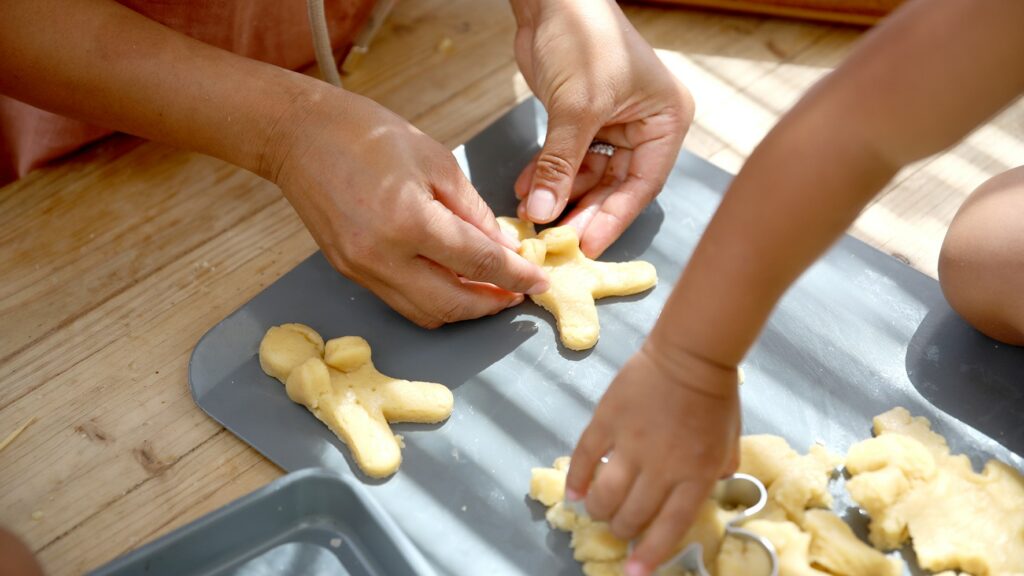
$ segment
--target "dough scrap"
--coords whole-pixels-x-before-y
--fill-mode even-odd
[[[640,261],[613,263],[591,260],[581,252],[576,231],[570,226],[562,226],[546,229],[537,235],[531,223],[508,217],[499,217],[498,221],[502,231],[521,242],[520,255],[543,268],[550,278],[550,289],[542,294],[531,295],[531,299],[554,315],[563,345],[572,350],[585,350],[593,347],[598,340],[600,328],[595,300],[611,296],[628,296],[648,290],[657,284],[657,274],[654,266],[647,262]]]
[[[849,525],[831,511],[819,509],[806,510],[802,526],[811,536],[809,559],[811,564],[822,568],[829,573],[862,576],[901,576],[903,572],[903,562],[895,558],[888,557],[864,543],[855,535]]]
[[[572,533],[570,544],[574,551],[574,558],[583,564],[583,573],[589,576],[622,576],[623,566],[628,550],[628,543],[613,536],[607,523],[595,521],[585,516],[579,516],[563,505],[565,481],[569,463],[569,457],[562,457],[555,460],[552,468],[532,468],[529,496],[548,507],[546,518],[552,528]],[[722,510],[709,499],[699,510],[697,520],[679,545],[679,550],[693,542],[700,542],[704,547],[706,559],[713,559],[717,553],[727,522],[734,512]]]
[[[846,487],[853,498],[871,517],[869,537],[874,546],[883,549],[899,548],[910,538],[920,566],[931,571],[960,570],[977,576],[1024,575],[1024,476],[1001,462],[989,460],[981,474],[975,473],[966,455],[951,455],[945,439],[931,430],[927,419],[911,417],[907,410],[898,407],[874,418],[874,430],[877,436],[854,445],[848,454],[846,467],[851,475]]]
[[[743,524],[744,528],[769,540],[775,548],[779,563],[779,576],[829,576],[829,573],[818,570],[811,566],[809,556],[811,536],[803,531],[795,523],[785,520],[753,519]],[[760,567],[760,573],[766,573],[761,564],[763,557],[754,547],[753,543],[743,539],[727,537],[721,547],[721,552],[716,563],[716,574],[722,576],[741,576],[752,573]]]
[[[820,446],[813,447],[808,455],[800,455],[781,438],[774,436],[744,436],[741,440],[741,471],[757,476],[769,489],[770,502],[767,509],[755,519],[744,523],[743,527],[771,540],[780,552],[780,576],[814,576],[836,574],[852,576],[890,576],[890,565],[902,570],[902,563],[887,558],[860,542],[851,531],[838,529],[834,522],[846,525],[830,511],[805,508],[832,504],[826,487],[841,460]],[[552,468],[536,468],[532,469],[529,496],[549,507],[545,517],[552,528],[573,533],[570,545],[574,548],[574,557],[583,564],[583,572],[589,576],[622,576],[628,544],[613,538],[605,523],[578,516],[563,505],[565,479],[569,463],[568,458],[558,458]],[[700,542],[704,550],[705,565],[716,576],[744,576],[754,572],[755,564],[765,560],[746,539],[724,537],[726,524],[736,512],[721,509],[714,500],[707,500],[700,509],[696,521],[676,549],[680,550],[694,542]],[[861,570],[855,562],[850,572],[827,572],[814,565],[814,558],[823,558],[841,567],[842,552],[831,555],[820,552],[821,548],[866,553],[870,558]],[[790,513],[800,522],[814,522],[814,530],[805,532],[797,522],[789,519]],[[819,515],[828,515],[835,519],[822,519]]]
[[[349,447],[359,468],[370,477],[381,478],[394,474],[401,462],[401,439],[392,432],[389,423],[400,422],[437,423],[449,417],[454,406],[451,390],[441,384],[403,380],[389,377],[377,371],[372,362],[370,345],[362,337],[346,336],[325,342],[316,331],[302,324],[286,324],[268,329],[258,349],[263,371],[284,383],[288,397],[293,401],[305,406]]]
[[[823,446],[813,444],[807,455],[801,455],[791,448],[783,438],[771,435],[749,435],[742,438],[739,472],[753,475],[762,481],[768,490],[769,503],[759,517],[780,520],[787,519],[799,525],[803,520],[804,511],[808,508],[831,508],[832,498],[827,488],[836,469],[842,462],[841,458],[828,452]]]

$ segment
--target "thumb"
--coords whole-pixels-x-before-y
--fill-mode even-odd
[[[587,152],[589,146],[599,127],[581,119],[578,115],[552,110],[548,122],[548,127],[545,142],[537,157],[529,194],[526,200],[526,209],[529,219],[536,223],[547,223],[553,221],[564,209],[571,194],[573,181]]]

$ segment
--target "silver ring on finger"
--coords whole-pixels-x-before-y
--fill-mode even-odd
[[[594,139],[588,148],[588,153],[592,153],[602,155],[609,157],[613,156],[617,148],[612,144]]]

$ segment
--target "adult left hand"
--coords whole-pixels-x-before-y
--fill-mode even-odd
[[[577,228],[583,252],[592,258],[600,255],[659,193],[677,157],[683,139],[693,119],[694,105],[689,92],[667,69],[613,1],[580,2],[571,0],[512,0],[519,27],[515,39],[515,56],[527,83],[546,108],[549,116],[545,145],[519,176],[514,189],[519,200],[518,217],[538,223],[549,223],[559,218],[571,201],[576,205],[560,222]],[[587,151],[594,139],[614,145],[612,157]]]

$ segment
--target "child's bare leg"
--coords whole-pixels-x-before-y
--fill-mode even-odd
[[[14,576],[42,576],[43,572],[30,550],[12,533],[0,527],[0,574]]]
[[[942,247],[939,262],[940,285],[951,307],[982,333],[1009,344],[1024,346],[1024,165],[1003,173],[987,181],[972,193],[953,219]]]

